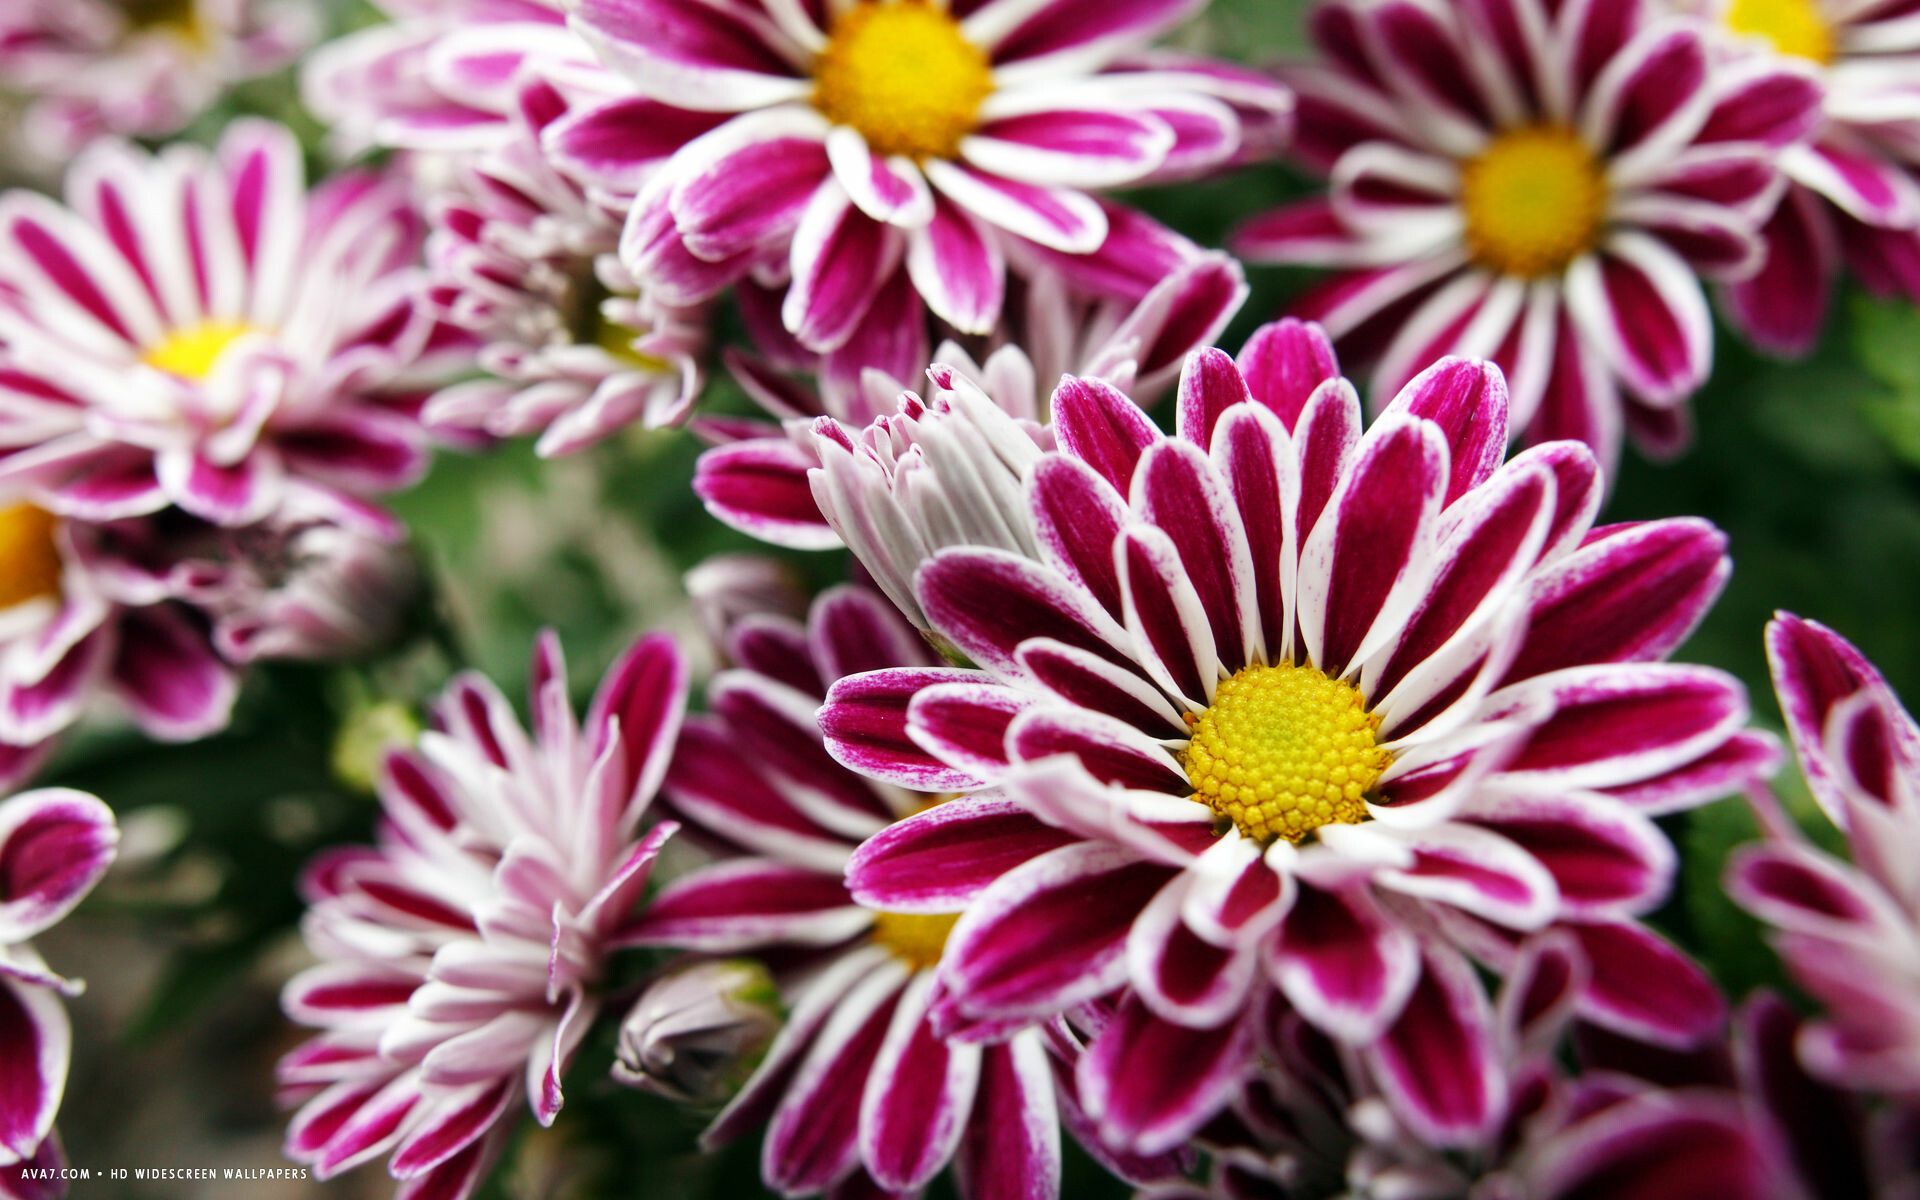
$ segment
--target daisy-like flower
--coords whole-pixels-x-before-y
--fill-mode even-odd
[[[152,518],[94,524],[59,517],[29,502],[0,509],[0,684],[0,778],[15,783],[36,767],[47,744],[109,696],[150,736],[167,741],[194,740],[225,728],[239,688],[236,672],[213,645],[209,617],[181,599],[172,574],[180,561],[167,534]]]
[[[153,158],[119,142],[94,146],[68,173],[66,206],[36,193],[15,190],[0,198],[0,478],[48,511],[83,521],[106,521],[177,509],[217,525],[243,525],[267,517],[291,495],[355,496],[395,489],[416,479],[427,463],[417,412],[427,393],[468,357],[463,335],[447,329],[422,308],[416,260],[419,232],[402,182],[366,174],[343,175],[307,192],[298,142],[284,127],[251,119],[231,125],[213,156],[182,145]]]
[[[1783,613],[1768,626],[1766,640],[1776,693],[1807,782],[1826,817],[1845,835],[1852,862],[1843,861],[1812,846],[1784,814],[1763,809],[1770,840],[1735,853],[1725,883],[1734,899],[1772,927],[1775,944],[1796,981],[1826,1009],[1799,1037],[1800,1054],[1811,1073],[1840,1086],[1898,1093],[1920,1089],[1920,870],[1909,851],[1920,836],[1920,732],[1881,674],[1851,644],[1823,625]]]
[[[1037,1029],[1011,1030],[993,1044],[948,1041],[930,1024],[939,991],[936,971],[957,913],[873,911],[855,905],[842,880],[843,867],[859,841],[938,799],[859,777],[827,756],[814,715],[833,679],[872,668],[929,668],[933,661],[919,635],[872,590],[846,585],[816,599],[805,622],[769,614],[746,614],[731,627],[725,647],[734,666],[716,675],[708,687],[709,714],[689,718],[663,789],[675,811],[727,845],[745,851],[677,880],[654,898],[636,928],[640,940],[717,955],[777,957],[789,1016],[756,1071],[704,1135],[704,1145],[722,1144],[767,1121],[761,1172],[768,1185],[786,1195],[855,1194],[868,1181],[889,1193],[916,1192],[953,1160],[963,1195],[1047,1197],[1059,1193],[1060,1119],[1076,1120],[1071,1093],[1057,1097],[1049,1041]]]
[[[51,163],[60,163],[101,136],[158,137],[175,132],[213,103],[228,85],[280,69],[311,43],[318,31],[317,12],[306,0],[158,0],[152,3],[117,0],[3,0],[0,9],[0,86],[28,100],[20,131],[27,150]]]
[[[1034,449],[1012,502],[995,512],[1033,551],[963,546],[937,551],[914,575],[915,598],[935,633],[978,668],[870,672],[835,683],[820,719],[833,754],[854,769],[925,791],[998,786],[1007,800],[958,799],[910,818],[864,843],[847,875],[860,902],[893,911],[965,910],[942,961],[941,1028],[1047,1018],[1126,985],[1133,991],[1078,1065],[1081,1092],[1109,1144],[1152,1153],[1184,1138],[1232,1088],[1244,1066],[1249,1002],[1266,978],[1313,1023],[1357,1047],[1435,1141],[1475,1136],[1498,1106],[1480,988],[1455,946],[1501,970],[1524,933],[1558,924],[1596,966],[1578,1001],[1584,1018],[1654,1041],[1682,1045],[1713,1030],[1723,1003],[1699,970],[1634,919],[1661,901],[1673,877],[1674,851],[1651,819],[1737,789],[1778,757],[1769,739],[1741,732],[1748,710],[1739,682],[1719,671],[1664,662],[1711,603],[1728,573],[1724,535],[1697,519],[1592,527],[1602,487],[1592,451],[1576,441],[1544,444],[1505,462],[1508,398],[1496,366],[1448,359],[1418,376],[1363,435],[1359,403],[1319,330],[1293,322],[1257,332],[1238,364],[1216,349],[1189,357],[1179,389],[1177,435],[1163,435],[1133,402],[1107,385],[1069,377],[1053,395],[1052,452]],[[1065,845],[988,880],[975,867],[1012,807]]]
[[[722,418],[703,421],[695,427],[720,444],[700,456],[693,487],[719,519],[765,541],[807,550],[839,546],[840,538],[822,515],[814,490],[833,491],[834,483],[810,484],[808,475],[823,463],[820,439],[851,446],[869,424],[900,411],[904,382],[927,368],[927,339],[919,322],[855,340],[830,356],[810,356],[771,321],[758,322],[759,343],[771,349],[765,358],[730,353],[727,364],[752,397],[782,425]],[[1042,270],[1029,284],[1019,334],[975,358],[957,341],[943,341],[932,358],[936,369],[952,370],[980,385],[1007,416],[988,421],[1032,424],[1045,418],[1046,383],[1071,370],[1151,397],[1170,383],[1187,353],[1214,340],[1247,294],[1242,270],[1231,258],[1170,238],[1151,282],[1126,300],[1077,297],[1060,274]],[[918,307],[905,275],[897,275],[866,324],[900,304]],[[913,453],[885,454],[887,466],[856,450],[863,467],[897,481]],[[909,578],[884,578],[880,585],[905,612],[913,613]],[[779,368],[803,369],[811,364],[819,375],[818,391],[804,388]],[[952,393],[937,386],[931,393],[931,408],[939,411]],[[742,298],[767,294],[743,287]],[[845,463],[828,448],[827,462]],[[916,418],[903,413],[897,419],[903,426]]]
[[[480,338],[479,365],[493,377],[456,384],[435,395],[422,415],[429,426],[476,430],[500,437],[539,433],[536,451],[544,457],[573,452],[638,421],[651,428],[678,423],[686,416],[701,385],[696,358],[705,345],[705,313],[647,304],[615,257],[620,214],[553,169],[540,150],[540,133],[569,110],[567,94],[528,67],[512,87],[517,101],[508,141],[485,150],[452,156],[453,185],[434,193],[428,207],[431,296],[448,320]]]
[[[602,1002],[596,987],[607,953],[629,930],[655,857],[677,825],[664,821],[642,836],[639,827],[667,766],[686,701],[687,667],[672,642],[658,635],[641,639],[609,670],[582,724],[573,716],[558,642],[548,633],[536,645],[531,674],[532,733],[523,728],[505,697],[482,677],[465,675],[448,687],[417,750],[392,753],[378,785],[384,817],[377,846],[330,851],[312,864],[301,884],[310,905],[303,927],[309,947],[324,961],[291,980],[282,999],[289,1016],[322,1032],[283,1059],[278,1072],[285,1098],[301,1105],[288,1130],[285,1153],[323,1179],[387,1154],[402,1196],[465,1197],[481,1180],[506,1135],[505,1115],[523,1102],[547,1125],[562,1107],[561,1077]]]
[[[786,281],[781,317],[788,331],[817,353],[847,344],[902,263],[913,288],[938,318],[964,333],[990,333],[1004,304],[1008,261],[1034,248],[1072,256],[1098,252],[1109,237],[1110,215],[1088,191],[1187,176],[1235,161],[1249,122],[1259,131],[1285,119],[1290,103],[1284,89],[1249,72],[1193,60],[1122,62],[1197,6],[1192,0],[1158,0],[1115,7],[1090,0],[858,0],[814,6],[762,0],[722,8],[696,0],[589,0],[572,8],[574,25],[645,96],[726,118],[686,142],[640,193],[623,235],[622,260],[666,302],[695,304],[748,275]],[[628,179],[635,156],[651,157],[674,129],[636,121],[631,101],[616,101],[565,120],[550,134],[549,149],[588,177]]]
[[[0,1195],[10,1195],[8,1169],[59,1158],[51,1130],[65,1087],[71,1047],[71,1030],[61,997],[80,988],[52,972],[29,940],[51,927],[73,909],[104,874],[116,851],[118,832],[111,810],[95,797],[67,789],[43,789],[19,794],[0,803],[0,1051],[0,1185]]]
[[[1873,292],[1920,298],[1920,102],[1911,83],[1920,71],[1920,34],[1906,5],[1888,0],[1858,4],[1841,0],[1673,0],[1721,26],[1744,51],[1814,65],[1824,91],[1822,128],[1808,143],[1787,148],[1778,161],[1793,185],[1763,230],[1767,260],[1759,273],[1725,287],[1727,314],[1751,340],[1773,352],[1796,356],[1810,351],[1818,338],[1842,262]]]
[[[1382,404],[1422,367],[1449,352],[1499,361],[1513,388],[1513,428],[1533,441],[1577,437],[1610,466],[1626,431],[1652,452],[1677,452],[1690,434],[1684,404],[1711,369],[1712,321],[1699,277],[1736,278],[1760,265],[1759,229],[1784,186],[1775,161],[1818,121],[1818,87],[1810,72],[1777,59],[1715,69],[1698,24],[1675,17],[1657,18],[1648,0],[1561,4],[1532,0],[1326,0],[1313,10],[1312,31],[1326,61],[1288,75],[1300,101],[1299,158],[1331,178],[1330,194],[1258,217],[1238,232],[1234,246],[1249,260],[1330,266],[1343,272],[1300,304],[1353,352],[1375,360],[1371,397]]]

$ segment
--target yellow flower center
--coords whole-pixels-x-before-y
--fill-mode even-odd
[[[875,943],[916,969],[928,969],[940,963],[946,942],[961,914],[910,914],[881,911],[875,914],[872,937]]]
[[[136,31],[150,30],[170,33],[197,49],[206,49],[211,41],[210,32],[200,17],[194,0],[121,0],[120,7],[129,28]]]
[[[142,356],[142,361],[153,367],[188,381],[202,381],[210,375],[220,357],[232,343],[253,330],[244,322],[210,319],[171,332],[158,343],[148,348]]]
[[[1461,196],[1468,247],[1478,262],[1505,274],[1529,278],[1557,272],[1595,243],[1604,215],[1608,188],[1600,166],[1582,139],[1572,129],[1537,124],[1504,132],[1478,157],[1463,165]]]
[[[906,155],[917,159],[954,157],[961,139],[974,128],[980,103],[993,91],[992,68],[986,53],[966,39],[957,23],[944,9],[922,0],[862,0],[836,22],[815,66],[814,104],[830,121],[857,129],[877,155]]]
[[[1736,33],[1766,38],[1780,54],[1808,59],[1823,64],[1832,63],[1837,46],[1832,28],[1821,11],[1818,0],[1733,0],[1724,16],[1727,26]]]
[[[1244,836],[1265,842],[1279,837],[1297,843],[1310,832],[1329,823],[1358,823],[1366,818],[1365,797],[1391,762],[1391,755],[1377,744],[1380,718],[1369,712],[1360,693],[1352,685],[1330,678],[1313,667],[1286,664],[1248,666],[1218,686],[1211,707],[1187,718],[1192,737],[1180,757],[1198,800],[1232,822]]]
[[[53,515],[33,505],[21,503],[0,509],[0,610],[32,600],[59,595],[61,586],[62,560],[55,536],[57,521]]]

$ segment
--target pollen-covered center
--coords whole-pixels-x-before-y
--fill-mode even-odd
[[[34,505],[22,503],[0,508],[0,609],[7,609],[28,601],[58,595],[61,589],[62,561],[56,538],[57,520],[53,515]]]
[[[1248,666],[1218,686],[1211,707],[1187,718],[1192,737],[1180,757],[1198,800],[1232,821],[1243,835],[1264,842],[1280,837],[1295,842],[1328,823],[1356,823],[1366,818],[1364,799],[1392,760],[1378,744],[1379,717],[1369,712],[1357,689],[1312,667],[1286,664]]]
[[[916,969],[931,968],[940,962],[948,937],[962,914],[913,914],[881,911],[875,914],[872,936],[874,942]]]
[[[1505,274],[1529,278],[1555,273],[1595,244],[1602,225],[1608,193],[1604,172],[1585,142],[1574,131],[1560,126],[1539,125],[1516,128],[1500,135],[1477,157],[1462,165],[1460,194],[1469,250],[1480,263]]]
[[[210,319],[171,332],[161,340],[146,349],[141,357],[146,364],[185,380],[198,382],[206,379],[211,373],[222,354],[238,339],[252,331],[252,327],[244,322]]]
[[[954,157],[961,139],[975,127],[979,106],[993,90],[991,65],[985,52],[967,40],[957,22],[942,8],[920,0],[863,0],[836,21],[815,66],[815,106],[832,121],[858,130],[876,155],[906,155],[916,159]]]
[[[1736,33],[1758,36],[1767,39],[1780,54],[1804,58],[1824,64],[1833,62],[1836,48],[1833,28],[1822,12],[1818,0],[1732,0],[1725,14],[1726,25]]]

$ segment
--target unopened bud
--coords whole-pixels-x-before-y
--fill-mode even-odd
[[[613,1074],[615,1080],[685,1103],[705,1107],[724,1105],[758,1065],[785,1017],[773,978],[761,964],[747,960],[722,960],[695,963],[667,974],[643,993],[621,1025]]]

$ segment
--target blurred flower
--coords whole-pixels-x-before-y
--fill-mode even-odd
[[[936,384],[924,402],[905,383],[927,368],[924,336],[901,336],[899,362],[882,356],[840,379],[831,354],[822,365],[817,395],[786,379],[775,367],[806,362],[798,345],[768,360],[730,354],[733,375],[782,426],[734,419],[703,419],[696,427],[719,445],[702,454],[692,484],[713,515],[762,540],[803,549],[825,549],[842,543],[822,510],[841,508],[840,527],[858,532],[856,549],[887,595],[919,624],[909,579],[925,550],[883,552],[873,541],[900,526],[884,518],[852,519],[848,506],[942,502],[913,496],[902,485],[916,460],[914,426],[964,404],[947,384]],[[1246,280],[1237,262],[1222,253],[1203,253],[1182,238],[1150,256],[1155,279],[1126,301],[1077,296],[1059,273],[1043,272],[1025,286],[1027,302],[1013,340],[992,339],[980,362],[957,342],[943,342],[933,357],[936,373],[974,383],[1000,412],[980,412],[972,418],[1003,431],[990,440],[1012,454],[1009,464],[981,463],[986,484],[1021,462],[1016,425],[1045,442],[1036,426],[1046,418],[1046,387],[1070,370],[1151,396],[1171,382],[1188,352],[1212,342],[1246,297]],[[896,579],[882,563],[907,558],[906,573]],[[903,303],[911,294],[901,285],[890,293]],[[870,445],[885,431],[894,445]],[[974,538],[991,538],[990,530],[973,530]]]
[[[0,778],[18,781],[39,762],[39,748],[79,720],[103,694],[115,697],[147,735],[170,741],[191,741],[225,728],[238,690],[237,675],[214,647],[207,617],[179,601],[168,577],[173,563],[167,534],[152,517],[91,524],[58,517],[31,503],[0,507],[0,573],[9,583],[0,593]]]
[[[548,147],[569,170],[619,186],[650,170],[623,235],[622,260],[663,303],[697,304],[743,278],[786,282],[780,315],[785,328],[810,350],[826,354],[848,344],[904,263],[906,281],[936,317],[963,333],[989,334],[1004,306],[1008,261],[1029,254],[1089,255],[1101,250],[1115,224],[1089,191],[1192,175],[1238,161],[1249,122],[1263,146],[1290,109],[1285,89],[1244,70],[1192,60],[1122,61],[1194,9],[1193,0],[1157,0],[1111,10],[1089,0],[928,3],[918,0],[862,0],[827,11],[763,0],[719,12],[698,0],[592,0],[574,9],[575,26],[649,101],[617,100],[573,114],[548,133]],[[645,106],[684,104],[719,120],[667,123]]]
[[[1823,812],[1845,836],[1853,862],[1844,862],[1812,846],[1785,815],[1766,811],[1769,841],[1739,850],[1728,865],[1726,885],[1733,898],[1773,928],[1773,940],[1793,976],[1827,1011],[1799,1035],[1799,1051],[1808,1071],[1838,1086],[1893,1092],[1920,1090],[1920,864],[1912,850],[1920,841],[1920,732],[1880,673],[1852,645],[1825,626],[1783,613],[1767,627],[1767,647],[1777,693],[1804,775]]]
[[[1824,123],[1810,142],[1785,148],[1777,161],[1793,185],[1763,229],[1766,264],[1753,276],[1726,285],[1727,314],[1745,335],[1764,348],[1783,355],[1804,355],[1816,345],[1842,262],[1874,293],[1920,299],[1920,100],[1912,84],[1920,70],[1920,31],[1906,6],[1895,3],[1854,3],[1849,0],[1670,0],[1676,7],[1692,10],[1718,25],[1738,51],[1815,70],[1822,84]]]
[[[725,848],[745,851],[674,881],[655,898],[637,927],[638,940],[710,954],[776,958],[789,1016],[750,1080],[702,1136],[709,1148],[732,1140],[768,1121],[761,1171],[768,1186],[794,1197],[873,1185],[890,1192],[916,1192],[954,1159],[962,1195],[1051,1197],[1059,1194],[1059,1107],[1046,1043],[1039,1031],[1009,1025],[993,1043],[946,1041],[929,1024],[937,967],[958,906],[938,913],[873,912],[855,905],[842,882],[843,866],[857,841],[935,799],[854,776],[827,756],[813,715],[832,679],[867,668],[929,665],[931,657],[913,630],[872,590],[844,585],[818,597],[805,624],[773,614],[745,615],[730,629],[725,646],[735,666],[716,675],[708,686],[708,714],[689,718],[664,789],[672,808]]]
[[[1508,398],[1496,366],[1450,358],[1421,373],[1363,434],[1359,402],[1318,329],[1293,322],[1259,330],[1236,363],[1215,349],[1188,358],[1171,438],[1112,386],[1069,377],[1053,395],[1053,451],[1035,451],[1011,505],[963,515],[973,525],[995,517],[1037,548],[1031,554],[969,545],[937,551],[914,574],[914,595],[932,627],[979,670],[879,670],[836,682],[819,719],[835,757],[853,769],[924,791],[997,787],[1007,800],[953,800],[869,839],[850,861],[848,883],[862,904],[902,912],[965,910],[941,965],[936,1028],[1049,1018],[1130,983],[1133,991],[1078,1064],[1080,1090],[1109,1144],[1149,1154],[1179,1143],[1230,1094],[1247,1062],[1250,1002],[1263,973],[1308,1020],[1361,1051],[1430,1139],[1478,1137],[1497,1110],[1481,986],[1457,949],[1504,970],[1526,932],[1562,926],[1596,965],[1578,1001],[1584,1018],[1665,1045],[1684,1045],[1713,1031],[1724,1003],[1706,976],[1635,919],[1661,903],[1673,879],[1675,852],[1652,818],[1735,790],[1777,759],[1770,740],[1742,732],[1748,706],[1738,681],[1710,668],[1663,664],[1717,596],[1729,569],[1723,534],[1701,520],[1669,520],[1591,528],[1603,485],[1592,453],[1578,442],[1549,443],[1506,461]],[[974,866],[1011,806],[1065,845],[988,881]],[[946,472],[935,431],[922,431],[928,473]]]
[[[1498,999],[1495,1028],[1503,1103],[1500,1117],[1484,1136],[1464,1145],[1434,1145],[1400,1120],[1355,1052],[1330,1040],[1280,1003],[1262,1015],[1263,1065],[1225,1116],[1198,1139],[1210,1155],[1210,1170],[1202,1182],[1171,1181],[1145,1190],[1141,1200],[1238,1200],[1263,1194],[1305,1200],[1570,1200],[1574,1197],[1644,1200],[1700,1194],[1743,1200],[1784,1200],[1795,1194],[1785,1183],[1771,1133],[1744,1108],[1741,1096],[1723,1083],[1664,1087],[1625,1074],[1593,1070],[1574,1076],[1562,1065],[1563,1037],[1586,967],[1566,940],[1551,938],[1526,944]]]
[[[512,135],[500,145],[456,157],[446,169],[454,181],[433,192],[428,208],[431,296],[447,319],[481,339],[480,365],[493,376],[452,385],[435,396],[423,414],[428,425],[475,430],[498,437],[540,434],[535,450],[543,457],[575,452],[637,421],[649,428],[678,424],[689,411],[701,382],[696,360],[707,337],[704,311],[654,305],[642,297],[613,254],[619,233],[619,215],[549,166],[540,148],[540,134],[569,111],[565,93],[535,75],[526,75],[514,87],[519,104],[509,119]]]
[[[249,119],[230,125],[214,155],[181,145],[156,158],[113,141],[92,146],[68,173],[68,208],[34,192],[12,191],[0,201],[0,479],[52,512],[80,520],[103,521],[154,513],[172,505],[216,525],[243,525],[271,516],[291,497],[317,493],[319,503],[393,489],[416,480],[427,460],[416,411],[433,385],[468,358],[457,335],[420,310],[417,225],[402,184],[363,173],[340,176],[309,192],[303,186],[301,151],[291,132],[278,125]]]
[[[774,979],[762,965],[745,959],[699,961],[675,969],[646,989],[621,1024],[613,1078],[683,1103],[712,1108],[730,1100],[758,1064],[781,1025],[784,1013]]]
[[[130,4],[108,0],[0,0],[0,85],[30,101],[19,132],[26,150],[52,164],[62,163],[88,143],[103,136],[158,137],[174,133],[217,100],[229,85],[282,68],[314,39],[319,25],[315,6],[302,0],[154,0]]]
[[[1691,436],[1684,403],[1711,369],[1712,319],[1697,275],[1736,280],[1760,267],[1759,230],[1784,186],[1775,162],[1818,122],[1819,89],[1810,72],[1779,61],[1717,69],[1698,24],[1656,17],[1651,0],[1559,5],[1537,0],[1501,0],[1455,5],[1325,0],[1314,8],[1310,28],[1326,62],[1287,75],[1300,100],[1299,158],[1331,177],[1331,195],[1283,207],[1243,226],[1233,243],[1249,260],[1335,267],[1343,272],[1299,306],[1353,350],[1377,357],[1371,389],[1376,404],[1392,396],[1420,369],[1445,353],[1488,356],[1500,363],[1514,389],[1513,429],[1534,442],[1571,437],[1587,442],[1610,470],[1625,431],[1652,452],[1677,453]]]
[[[485,1174],[506,1135],[501,1119],[523,1097],[542,1124],[551,1124],[562,1103],[560,1079],[601,1003],[596,987],[605,957],[626,935],[659,848],[678,826],[664,821],[642,837],[638,827],[666,769],[685,705],[686,667],[670,641],[657,635],[642,639],[609,670],[582,724],[573,717],[558,641],[549,634],[535,648],[531,678],[532,735],[524,730],[506,699],[481,676],[463,675],[448,688],[417,751],[390,755],[379,792],[385,818],[376,847],[335,849],[315,860],[302,881],[310,907],[303,925],[309,946],[323,961],[289,982],[282,998],[290,1017],[323,1031],[280,1062],[283,1095],[301,1106],[287,1131],[286,1154],[324,1179],[385,1154],[402,1196],[465,1197]]]
[[[68,789],[43,789],[21,793],[0,803],[0,1045],[6,1052],[0,1055],[0,1194],[12,1195],[4,1170],[41,1156],[41,1165],[58,1165],[59,1151],[51,1130],[65,1087],[71,1048],[71,1029],[60,997],[80,991],[80,985],[53,974],[29,941],[65,917],[101,878],[114,857],[117,835],[112,812],[95,797]]]
[[[278,514],[258,524],[236,528],[210,527],[169,575],[175,594],[212,618],[214,646],[232,663],[247,663],[268,659],[321,660],[356,658],[380,649],[396,637],[420,587],[419,569],[397,526],[304,509],[291,501]]]

